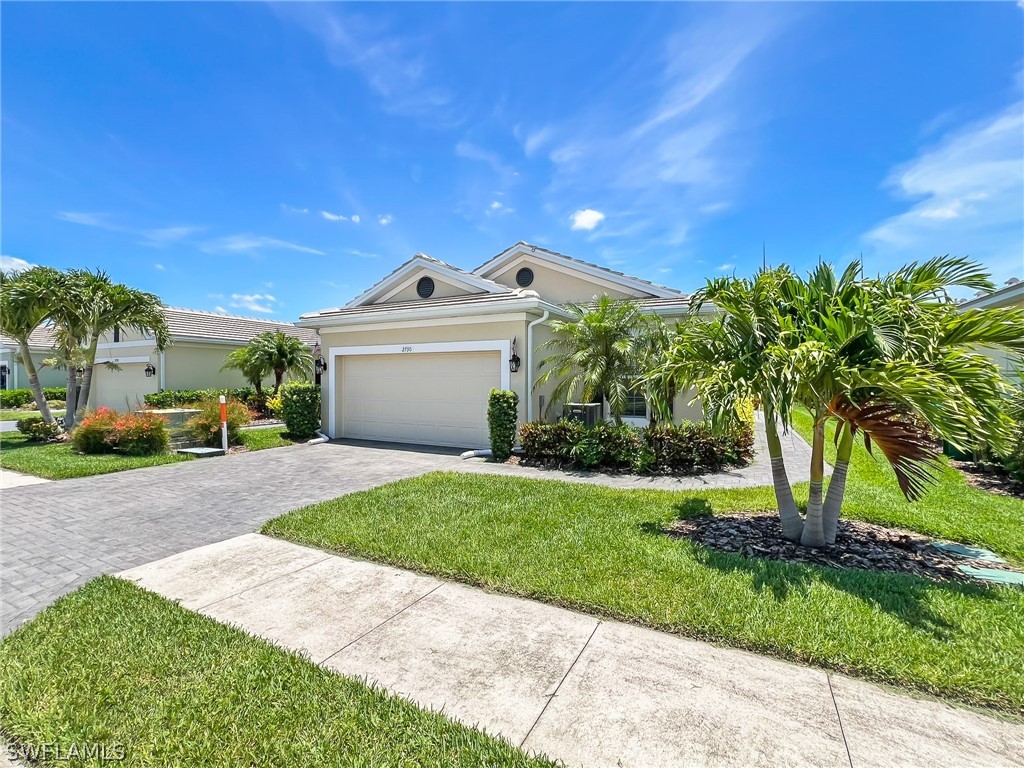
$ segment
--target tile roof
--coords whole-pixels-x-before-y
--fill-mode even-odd
[[[30,334],[29,343],[31,347],[41,347],[52,348],[54,341],[54,332],[50,326],[40,325]],[[7,346],[17,346],[17,341],[13,338],[1,332],[0,333],[0,344]]]
[[[355,303],[372,296],[383,286],[390,282],[393,278],[412,264],[425,262],[464,276],[472,282],[477,284],[482,283],[486,284],[493,288],[495,292],[507,293],[512,289],[508,287],[436,258],[423,253],[416,253],[412,258],[405,261],[350,302],[347,306],[362,306]]]

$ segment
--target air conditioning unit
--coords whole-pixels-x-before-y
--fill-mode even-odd
[[[603,418],[603,404],[599,403],[567,403],[563,409],[563,418],[572,421],[578,421],[583,423],[587,428],[596,426],[602,422]]]

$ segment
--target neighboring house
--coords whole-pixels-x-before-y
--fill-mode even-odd
[[[43,360],[53,357],[53,332],[49,327],[41,326],[32,332],[29,338],[30,353],[38,373],[41,387],[61,387],[66,385],[66,371],[50,366],[43,366]],[[20,347],[17,340],[0,333],[0,389],[16,389],[29,387],[28,375],[21,361]]]
[[[180,308],[166,308],[164,312],[172,342],[163,352],[158,352],[152,339],[133,332],[118,332],[105,338],[99,345],[89,408],[108,407],[121,410],[134,408],[142,404],[145,395],[164,390],[228,388],[249,386],[238,370],[221,370],[228,352],[248,344],[251,339],[265,332],[281,332],[300,338],[312,347],[318,342],[315,332],[290,324],[255,318],[227,315]],[[121,370],[111,370],[102,363],[113,363]],[[148,377],[146,367],[151,366]]]
[[[982,295],[960,303],[958,307],[962,310],[973,309],[989,309],[1005,307],[1024,308],[1024,281],[1012,277],[1005,286],[991,293]],[[1020,381],[1019,373],[1021,369],[1022,361],[1020,356],[1001,351],[986,349],[980,351],[997,361],[1005,377],[1016,383]]]
[[[319,332],[327,371],[323,376],[323,430],[331,436],[473,448],[487,447],[489,440],[486,412],[488,393],[492,388],[511,389],[519,395],[519,420],[528,421],[543,417],[554,383],[535,391],[539,363],[548,353],[538,347],[551,336],[546,322],[554,318],[570,318],[563,305],[568,302],[588,303],[601,294],[634,300],[670,321],[686,313],[689,299],[681,292],[538,247],[520,242],[469,272],[420,253],[345,306],[302,315],[297,325]],[[687,405],[690,398],[681,394],[672,406],[675,418],[700,419],[701,410]],[[642,397],[637,397],[628,416],[635,423],[646,423],[649,415]],[[511,370],[513,355],[519,358],[518,370]]]

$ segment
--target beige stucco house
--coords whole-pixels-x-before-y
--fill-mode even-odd
[[[322,429],[333,438],[354,438],[483,449],[489,442],[486,414],[488,393],[492,388],[511,389],[519,395],[519,421],[535,420],[545,414],[553,385],[535,389],[544,352],[537,349],[551,336],[547,324],[553,318],[570,318],[563,305],[568,302],[589,302],[601,295],[635,299],[651,312],[673,320],[688,311],[688,297],[681,292],[520,241],[470,272],[419,253],[346,305],[303,315],[297,325],[320,334],[326,371],[322,377],[323,397]],[[689,396],[679,395],[672,410],[676,419],[700,419],[700,409],[688,405]],[[646,423],[648,415],[641,396],[629,415],[636,423]],[[514,356],[520,358],[517,371],[510,363]]]
[[[49,327],[41,326],[33,331],[29,338],[30,353],[42,387],[62,387],[66,385],[66,372],[51,366],[44,365],[43,361],[53,357],[53,332]],[[0,389],[9,390],[29,387],[29,378],[21,359],[20,346],[15,339],[0,333]]]
[[[962,312],[971,309],[995,309],[1005,307],[1024,308],[1024,281],[1012,279],[1003,287],[991,293],[985,294],[963,302],[958,306]],[[1019,374],[1022,364],[1021,357],[1004,351],[985,349],[983,353],[993,358],[999,365],[1004,376],[1014,382],[1019,382]]]

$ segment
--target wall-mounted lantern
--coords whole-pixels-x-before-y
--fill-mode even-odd
[[[509,364],[509,369],[511,373],[515,373],[519,370],[521,362],[520,358],[517,353],[517,339],[514,337],[511,347],[511,355],[508,362]]]
[[[156,368],[152,363],[148,363],[144,369],[145,375],[148,379],[152,377],[156,374]]]
[[[322,356],[318,355],[314,362],[314,368],[316,376],[319,377],[326,371],[326,362]]]

